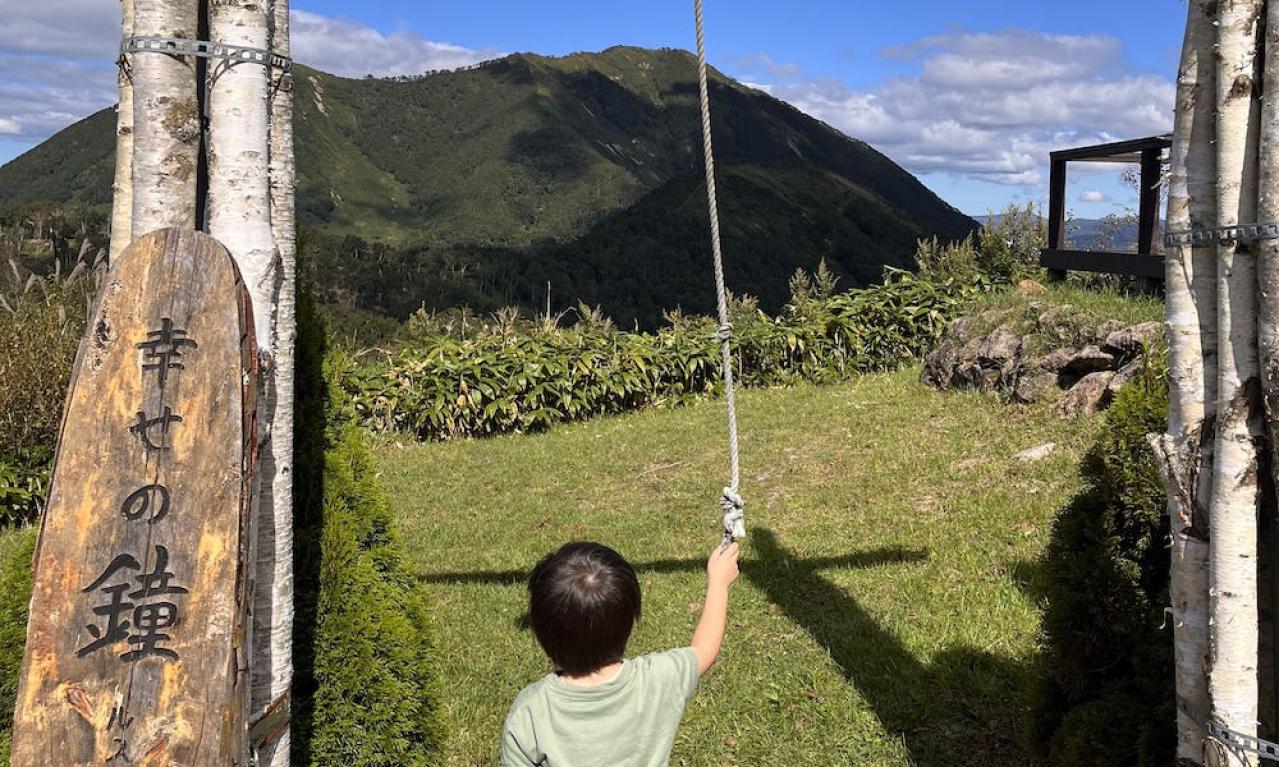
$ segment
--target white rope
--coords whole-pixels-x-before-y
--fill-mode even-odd
[[[724,279],[714,166],[704,35],[702,0],[694,0],[700,105],[707,195],[719,325],[717,336],[720,344],[722,361],[722,375],[725,388],[730,464],[730,483],[724,489],[720,503],[723,510],[724,545],[745,537],[744,518],[744,504],[739,494],[740,475],[731,345],[731,332]]]

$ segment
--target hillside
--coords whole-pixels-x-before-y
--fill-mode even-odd
[[[319,279],[333,300],[402,317],[423,303],[435,308],[466,303],[484,311],[507,303],[542,304],[548,280],[557,307],[579,298],[599,304],[622,321],[655,322],[661,308],[709,309],[694,59],[684,51],[620,48],[556,58],[519,53],[469,69],[404,79],[346,79],[298,67],[296,108],[299,218],[308,229]],[[724,223],[732,286],[775,306],[793,269],[825,259],[854,285],[877,279],[884,265],[908,265],[916,237],[961,237],[975,225],[885,156],[763,93],[715,75],[712,90],[717,155],[723,175]],[[0,202],[47,199],[103,206],[109,201],[113,115],[105,109],[0,168]]]

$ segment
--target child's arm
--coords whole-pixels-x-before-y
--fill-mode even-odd
[[[734,542],[727,548],[717,547],[710,555],[707,566],[707,592],[701,617],[692,638],[691,646],[698,658],[699,674],[704,674],[715,662],[719,654],[726,627],[729,589],[737,577],[739,550],[738,544]]]

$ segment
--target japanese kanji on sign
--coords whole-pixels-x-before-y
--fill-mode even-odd
[[[13,743],[13,765],[236,765],[244,761],[248,685],[246,639],[250,585],[247,568],[255,428],[256,353],[249,300],[229,253],[213,239],[191,231],[162,230],[138,239],[113,263],[77,359],[36,559],[32,603]]]

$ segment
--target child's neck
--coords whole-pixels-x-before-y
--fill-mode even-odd
[[[588,674],[580,675],[571,675],[558,671],[559,679],[574,685],[588,687],[601,685],[613,680],[621,670],[622,662],[618,661],[607,665]]]

